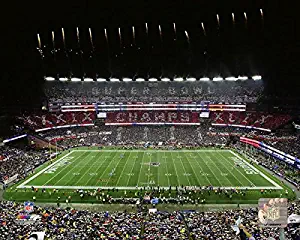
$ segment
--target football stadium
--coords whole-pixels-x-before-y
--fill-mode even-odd
[[[0,121],[0,239],[48,240],[61,239],[150,239],[229,239],[253,240],[258,239],[300,240],[300,100],[297,62],[299,49],[295,35],[294,18],[281,14],[279,1],[267,2],[228,1],[224,2],[204,1],[164,2],[157,5],[151,1],[114,3],[107,2],[49,4],[46,10],[34,12],[30,2],[21,7],[15,23],[11,20],[3,37],[7,40],[3,46],[5,64],[1,72]]]

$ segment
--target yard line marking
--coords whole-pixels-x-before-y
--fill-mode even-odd
[[[83,157],[82,156],[82,155],[78,157],[78,159],[76,162],[77,164],[73,164],[75,165],[71,167],[66,174],[62,177],[56,182],[54,183],[57,184],[63,179],[67,176],[68,176],[68,174],[72,172],[72,170],[76,168],[77,166],[78,162],[79,163],[84,159],[92,153],[90,153],[88,152],[87,156],[82,159],[79,158]],[[46,185],[49,181],[50,183],[50,180],[45,183],[42,185]],[[86,167],[86,164],[81,167],[79,168],[82,169],[85,165]],[[72,176],[71,180],[74,178]],[[67,182],[68,184],[70,181],[70,180]],[[79,159],[81,160],[79,161],[78,161]],[[62,172],[61,170],[60,172]]]
[[[78,152],[86,151],[95,152],[125,152],[129,151],[134,152],[228,152],[231,150],[223,149],[204,149],[190,150],[184,149],[186,150],[158,150],[160,149],[152,150],[125,150],[127,149],[120,150],[122,149],[108,150],[103,149],[99,150],[73,150],[71,151]]]
[[[201,172],[205,173],[202,168],[200,164],[199,163],[198,158],[196,161],[195,159],[193,160],[197,163],[201,170]],[[206,178],[209,184],[212,185],[207,176],[205,175]],[[197,155],[198,155],[198,154],[197,153]],[[198,157],[199,159],[199,156]]]
[[[231,149],[230,151],[233,155],[237,157],[250,167],[254,170],[256,171],[263,177],[275,186],[278,188],[276,189],[284,189],[274,181],[267,176],[259,170],[257,169],[249,163],[234,152]]]
[[[126,166],[131,154],[131,153],[130,151],[128,158],[127,158],[125,163],[123,167],[121,173],[120,171],[120,175],[116,184],[117,187],[118,184],[120,179],[123,174],[123,172],[125,168],[125,166]]]
[[[182,165],[185,172],[186,174],[187,172],[184,166],[180,156],[179,154],[176,155],[180,157],[180,161]],[[190,186],[192,186],[188,177],[189,176],[184,176],[188,179],[189,185]]]
[[[144,156],[145,156],[145,152],[143,152],[142,162],[141,165],[139,173],[138,178],[137,186],[139,186],[141,173],[141,170],[143,166]]]
[[[135,156],[135,161],[133,165],[132,166],[130,173],[130,175],[128,177],[127,181],[126,186],[128,186],[131,176],[132,178],[131,174],[137,161],[137,159]],[[138,187],[138,183],[137,181],[137,185]]]
[[[202,157],[199,153],[197,153],[203,161],[206,166],[207,166],[209,170],[212,174],[213,176],[214,174],[215,179],[218,181],[221,186],[223,186],[221,182],[210,168],[206,163],[205,159],[203,158]]]
[[[105,162],[106,159],[106,156],[104,156],[105,159],[103,160],[102,160],[101,164],[98,165],[101,165],[97,167],[96,172],[97,174],[100,168],[101,170],[101,168]],[[85,185],[89,183],[89,181],[94,177],[92,176],[91,176]],[[109,153],[109,158],[112,154],[113,153]],[[101,156],[103,155],[102,153]]]
[[[249,182],[254,186],[256,185],[242,173],[239,169],[235,167],[234,169],[235,169]],[[218,153],[221,157],[225,159],[225,161],[229,162],[229,163],[231,162],[227,160],[227,158],[222,155],[223,154]],[[242,183],[238,180],[239,179],[235,177],[235,175],[233,175],[240,183]],[[228,170],[227,167],[226,169]],[[231,173],[230,170],[229,172]]]
[[[221,176],[222,172],[215,162],[212,157],[209,156],[211,155],[206,154],[210,160],[209,162],[210,162],[217,168],[220,173]],[[225,176],[224,176],[227,181],[229,182],[230,186],[235,186],[235,184],[233,184],[230,180],[230,179]]]
[[[108,165],[106,167],[100,176],[99,179],[101,179],[103,175],[104,175],[106,171],[112,163],[114,163],[115,160],[114,160],[117,155],[117,151],[115,154]],[[103,187],[102,185],[101,188]]]
[[[98,186],[47,186],[33,185],[34,188],[56,189],[97,189],[100,187]],[[267,190],[269,189],[276,190],[283,189],[279,186],[280,187],[270,186],[262,186],[260,187],[238,187],[239,190],[247,190],[245,189],[252,190]],[[235,189],[235,187],[229,187],[217,186],[213,186],[213,189],[226,189],[228,190]],[[128,187],[122,186],[124,187],[119,186],[121,187],[117,187],[119,190],[134,190],[137,188],[135,187]],[[100,188],[103,189],[107,189],[116,188],[116,187],[117,186],[104,186]],[[25,185],[21,187],[30,189],[33,186]],[[163,186],[159,187],[162,189],[163,188],[167,190],[169,189],[169,186]],[[175,190],[176,188],[176,186],[172,186],[171,189]],[[199,188],[200,187],[196,188],[199,189]]]
[[[171,159],[176,173],[176,177],[178,185],[179,186],[180,186],[179,177],[177,170],[176,165],[174,162],[174,158],[172,156],[172,152],[171,154]]]
[[[71,154],[74,152],[72,151],[71,151],[61,158],[48,166],[35,174],[35,175],[32,176],[17,187],[17,188],[21,188],[28,183],[46,171],[53,166],[57,164],[63,160]]]
[[[122,159],[121,156],[117,164],[116,165],[115,170],[116,170],[120,163],[124,158],[125,157],[125,153],[124,152],[124,156]],[[107,182],[106,182],[105,186],[107,186],[108,183],[111,179],[113,175],[114,174],[110,175]],[[122,172],[121,172],[119,177],[119,179],[122,174]],[[130,157],[131,152],[129,152],[129,156],[128,157]],[[127,157],[126,161],[129,159]]]
[[[196,177],[198,181],[197,181],[199,186],[201,186],[201,182],[198,177],[198,176],[195,171],[193,166],[194,165],[190,163],[188,158],[187,157],[185,153],[183,155],[186,159],[189,165],[191,166],[193,173]]]
[[[97,159],[92,165],[91,163],[91,166],[86,169],[88,170],[84,171],[83,175],[80,171],[80,175],[81,173],[82,175],[74,184],[75,186],[77,182],[78,183],[86,174],[87,173],[88,173],[91,168],[92,168],[95,163],[96,161],[97,163]],[[85,166],[89,164],[91,161],[91,160],[95,160],[95,157],[98,155],[96,155],[92,157]],[[102,152],[100,156],[103,154]]]
[[[169,174],[167,161],[166,158],[167,158],[165,152],[164,153],[164,158],[166,166],[167,174],[168,184],[170,187],[170,180],[168,174]]]

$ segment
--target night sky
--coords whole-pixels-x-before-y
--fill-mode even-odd
[[[32,3],[28,1],[16,4],[3,8],[3,12],[11,13],[9,17],[2,19],[2,48],[1,93],[0,98],[2,114],[40,107],[43,98],[43,76],[70,77],[72,73],[74,77],[146,77],[189,77],[244,75],[251,76],[260,73],[264,78],[267,92],[285,96],[297,94],[299,70],[298,63],[300,44],[296,21],[291,12],[284,11],[279,0],[261,1],[186,1],[139,1],[45,1]],[[37,32],[40,36],[44,57],[43,62],[38,50]],[[55,34],[55,48],[59,49],[54,58],[51,35],[52,30]],[[63,44],[61,30],[62,26],[65,30],[66,52]],[[94,51],[90,42],[88,28],[92,28]],[[76,27],[79,27],[80,37],[80,47],[77,42]],[[105,40],[104,28],[107,29],[109,49]],[[120,44],[118,31],[121,27],[122,44]],[[135,26],[135,42],[132,36],[132,26]],[[262,21],[259,9],[263,9],[264,21]],[[190,43],[189,45],[184,31],[188,32]],[[205,28],[205,35],[200,25],[203,21]],[[216,13],[220,18],[220,28],[217,22]],[[247,12],[247,24],[245,24],[244,12]],[[235,16],[235,24],[232,23],[232,12]],[[176,36],[172,24],[176,23]],[[148,22],[148,37],[145,26]],[[161,25],[161,35],[157,26]]]

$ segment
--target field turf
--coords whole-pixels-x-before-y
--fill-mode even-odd
[[[178,186],[210,186],[226,188],[238,187],[241,189],[282,189],[278,184],[244,159],[234,152],[230,150],[214,150],[205,149],[201,150],[112,150],[72,150],[57,161],[37,172],[16,188],[31,188],[33,185],[35,188],[56,189],[102,189],[115,187],[119,189],[136,189],[136,187],[141,187],[158,186],[168,188]]]

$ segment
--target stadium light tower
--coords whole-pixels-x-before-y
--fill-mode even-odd
[[[223,78],[221,77],[215,77],[214,76],[213,81],[223,81]]]
[[[247,80],[249,78],[246,76],[239,76],[238,79],[241,80]]]
[[[74,82],[80,82],[82,80],[79,78],[73,77],[75,78],[71,78],[71,81]]]
[[[196,81],[196,78],[192,77],[189,77],[185,80],[192,82]]]
[[[130,78],[123,78],[123,80],[122,78],[123,82],[131,82],[133,80]]]
[[[113,82],[118,82],[121,81],[117,78],[110,78],[110,81]]]
[[[97,82],[105,82],[107,80],[104,78],[97,78]]]
[[[174,81],[181,82],[184,80],[183,78],[179,77],[175,78],[174,77]]]
[[[136,82],[144,82],[146,80],[143,78],[138,78],[137,77]]]
[[[48,81],[55,81],[55,78],[53,77],[45,77],[45,80]]]
[[[238,78],[231,76],[233,77],[226,77],[225,80],[230,81],[237,81],[238,79]]]
[[[151,82],[157,82],[159,80],[156,78],[149,78],[148,81]]]
[[[263,78],[259,75],[256,75],[251,78],[254,80],[261,80]]]
[[[93,79],[91,78],[84,78],[84,82],[93,82]]]

